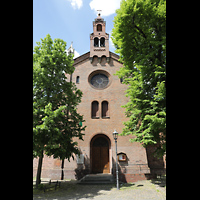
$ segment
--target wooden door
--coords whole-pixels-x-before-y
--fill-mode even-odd
[[[109,146],[107,140],[106,142],[101,139],[95,139],[98,140],[93,143],[94,144],[92,148],[92,172],[95,173],[108,173],[110,172],[109,157]]]
[[[101,147],[101,166],[104,174],[105,173],[109,173],[109,148],[107,147]]]
[[[92,150],[92,169],[93,173],[101,173],[101,158],[100,160],[101,156],[101,147],[93,147]]]

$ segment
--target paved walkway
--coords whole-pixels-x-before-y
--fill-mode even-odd
[[[87,199],[94,200],[153,200],[151,199],[158,200],[165,200],[166,198],[166,189],[165,184],[158,184],[158,182],[154,182],[153,184],[151,180],[143,180],[145,181],[140,181],[133,183],[125,184],[121,185],[120,190],[117,190],[115,185],[79,185],[74,182],[74,183],[69,182],[61,183],[61,187],[57,190],[49,191],[45,192],[45,193],[42,191],[37,194],[36,195],[34,191],[33,199],[36,200],[36,199],[45,200],[89,200]]]

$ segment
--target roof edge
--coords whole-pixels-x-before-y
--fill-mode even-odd
[[[74,66],[83,61],[90,58],[90,51],[74,59],[74,65],[73,63]],[[123,64],[123,63],[119,61],[119,57],[120,59],[119,55],[116,54],[110,51],[109,52],[110,57],[122,64]]]
[[[118,56],[117,54],[110,51],[109,50],[110,56],[111,57],[122,64],[119,60],[120,56],[119,58],[119,54]]]
[[[76,65],[86,59],[89,58],[90,52],[90,51],[74,59],[74,64],[72,65]]]

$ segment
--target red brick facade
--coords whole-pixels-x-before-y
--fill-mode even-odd
[[[106,149],[104,154],[101,158],[107,157],[107,164],[102,168],[102,172],[115,174],[116,159],[115,148],[115,143],[112,134],[115,128],[119,134],[121,133],[124,127],[123,122],[128,120],[125,116],[125,109],[120,106],[127,104],[128,98],[124,96],[127,89],[127,85],[122,84],[118,76],[114,75],[123,65],[118,61],[119,56],[109,51],[109,35],[105,31],[105,22],[99,15],[93,23],[93,32],[90,36],[90,51],[74,59],[74,64],[75,70],[72,76],[72,80],[83,93],[82,100],[78,107],[78,112],[84,115],[85,122],[82,124],[87,126],[83,136],[84,141],[76,140],[84,157],[83,164],[77,164],[77,159],[65,160],[64,169],[64,179],[70,179],[81,178],[84,174],[93,173],[95,164],[94,161],[95,155],[93,146],[95,138],[99,138],[103,137],[107,140],[107,145],[101,144],[99,148]],[[132,182],[139,180],[146,179],[145,174],[150,174],[150,169],[148,165],[147,154],[146,149],[139,144],[141,143],[132,143],[128,140],[134,137],[132,136],[118,136],[118,153],[124,153],[127,157],[126,161],[118,161],[120,171],[119,176],[121,181]],[[49,158],[45,156],[43,160],[42,177],[46,177],[54,179],[60,179],[61,175],[61,161],[57,159]],[[37,163],[38,163],[37,159],[34,159],[33,168],[33,176],[36,176]],[[96,107],[98,104],[98,110],[92,111],[93,107],[93,103]],[[102,107],[106,105],[106,109]],[[95,112],[95,117],[93,116]]]

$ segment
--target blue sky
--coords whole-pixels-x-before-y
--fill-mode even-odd
[[[106,22],[106,31],[111,37],[111,33],[113,26],[113,22],[115,14],[116,16],[115,10],[120,7],[120,0],[33,0],[33,47],[37,45],[36,42],[40,41],[48,34],[50,34],[52,39],[60,38],[67,42],[67,49],[73,40],[73,46],[76,52],[76,56],[84,54],[90,50],[90,41],[89,36],[93,31],[93,27],[92,23],[97,16],[97,10],[102,10],[102,17]],[[110,39],[110,46],[109,44],[110,51],[114,52],[115,50]]]

